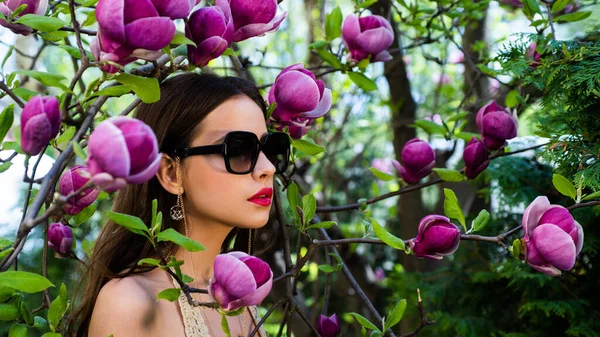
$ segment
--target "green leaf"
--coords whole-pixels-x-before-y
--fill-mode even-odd
[[[161,299],[164,299],[170,302],[173,302],[179,299],[181,289],[177,288],[170,288],[164,290],[157,294],[157,301]]]
[[[367,92],[372,91],[377,89],[377,86],[375,82],[363,74],[362,73],[352,72],[348,72],[349,77],[358,87]]]
[[[304,216],[304,224],[305,226],[309,224],[309,223],[313,218],[315,214],[316,210],[316,200],[313,194],[309,194],[302,197],[302,208]]]
[[[145,264],[159,267],[160,265],[160,261],[156,259],[152,258],[146,258],[139,260],[137,264],[140,265]]]
[[[318,223],[309,225],[306,229],[310,229],[321,228],[328,229],[335,225],[336,227],[337,225],[338,224],[334,221],[325,221]]]
[[[460,172],[456,170],[443,168],[433,168],[433,171],[435,171],[443,181],[452,182],[460,182],[466,180],[466,177]]]
[[[1,164],[0,165],[0,173],[2,173],[9,169],[12,165],[13,163],[10,161],[8,161]]]
[[[292,145],[293,147],[302,152],[312,156],[316,155],[320,153],[325,152],[325,148],[321,146],[311,142],[307,140],[297,139],[299,140],[293,140]]]
[[[48,322],[52,331],[56,331],[56,329],[59,325],[61,320],[65,313],[68,307],[67,299],[59,294],[52,302],[48,310]],[[64,286],[65,289],[60,291],[64,294],[66,294],[66,286],[62,283],[61,290]]]
[[[443,126],[436,123],[428,120],[424,120],[420,119],[415,121],[414,125],[421,128],[429,134],[432,135],[436,134],[445,135],[447,131]]]
[[[318,40],[309,45],[309,48],[320,49],[324,49],[329,46],[330,43],[328,41],[322,40]]]
[[[148,229],[144,223],[140,218],[133,216],[125,214],[108,211],[104,214],[106,214],[110,220],[136,234],[143,235],[147,237],[148,233]]]
[[[79,143],[74,141],[71,141],[71,145],[72,143],[74,153],[80,158],[85,161],[87,159],[87,155]]]
[[[3,69],[7,61],[10,57],[12,54],[14,49],[14,45],[11,45],[9,49],[4,57],[0,66],[0,70],[4,70]]]
[[[128,86],[122,85],[116,85],[108,87],[107,87],[93,93],[89,98],[102,96],[113,97],[119,97],[123,95],[128,94],[130,93],[132,89]]]
[[[16,320],[19,316],[19,310],[14,303],[0,303],[0,321],[11,321]]]
[[[505,103],[506,107],[511,108],[512,108],[516,107],[519,101],[518,102],[519,91],[517,90],[511,90],[507,95],[505,99]]]
[[[394,308],[388,315],[385,324],[383,331],[387,331],[386,330],[391,328],[400,322],[404,314],[407,304],[407,303],[406,299],[402,299]]]
[[[231,337],[231,334],[227,319],[225,314],[221,314],[222,317],[221,322],[221,327],[223,331],[227,337]]]
[[[14,251],[14,248],[12,247],[10,248],[0,252],[0,261],[4,260],[3,259]],[[0,167],[1,169],[1,165]]]
[[[319,56],[323,61],[328,63],[332,66],[337,69],[339,69],[343,68],[341,61],[337,58],[338,57],[325,49],[316,49],[317,53]]]
[[[551,8],[551,13],[555,13],[558,12],[562,10],[571,3],[572,0],[556,0],[553,4]]]
[[[13,241],[7,238],[1,237],[0,238],[0,250],[2,250],[12,245],[13,243]]]
[[[81,59],[81,51],[77,48],[72,46],[66,45],[58,45],[58,47],[64,50],[71,56],[77,59]],[[93,59],[93,55],[89,52],[86,51],[86,55],[88,58],[89,59]]]
[[[122,73],[116,76],[115,75],[115,79],[122,84],[130,87],[139,98],[145,103],[152,103],[158,101],[160,98],[160,91],[159,84],[157,79],[152,77],[152,78],[141,77],[129,74]]]
[[[326,15],[325,26],[325,33],[327,40],[331,41],[341,36],[342,12],[339,6],[337,6],[330,13]]]
[[[73,217],[76,226],[78,226],[82,224],[87,221],[93,216],[97,209],[97,204],[93,204],[85,208],[79,213]]]
[[[96,16],[96,12],[95,10],[91,10],[86,13],[86,19],[82,22],[81,26],[83,27],[90,26],[97,22]]]
[[[179,32],[176,32],[173,38],[170,43],[170,44],[175,45],[190,45],[197,46],[195,42],[186,37],[183,33]]]
[[[571,13],[567,14],[556,17],[555,20],[557,22],[575,22],[583,20],[589,17],[592,13],[593,12],[585,11],[581,11],[583,12],[579,12]]]
[[[26,325],[18,323],[14,323],[11,327],[8,333],[8,337],[28,337],[28,333]]]
[[[26,293],[34,293],[42,291],[48,288],[54,286],[48,279],[38,274],[28,272],[20,271],[8,271],[0,273],[0,285],[8,286]]]
[[[478,138],[476,139],[481,139],[481,135],[476,133],[468,132],[460,132],[456,134],[455,133],[455,137],[463,140],[468,143],[473,137]]]
[[[0,115],[0,142],[1,144],[5,136],[8,132],[12,126],[14,119],[14,104],[11,104],[4,109]]]
[[[576,198],[577,193],[575,188],[571,181],[559,174],[554,174],[552,180],[552,182],[555,188],[562,194],[575,200]]]
[[[43,32],[48,33],[56,31],[62,27],[67,25],[67,23],[58,18],[54,17],[36,15],[32,14],[25,14],[17,19],[16,22],[30,27],[36,30]]]
[[[61,337],[63,336],[59,333],[53,332],[48,332],[44,334],[43,333],[42,337]],[[112,334],[111,336],[113,336]]]
[[[14,89],[13,92],[15,95],[27,101],[28,101],[33,97],[39,94],[36,92],[23,87],[19,87]]]
[[[291,209],[292,209],[294,214],[296,214],[296,205],[297,207],[300,201],[299,196],[298,187],[295,182],[291,182],[288,186],[286,191],[286,195]]]
[[[188,251],[193,252],[203,251],[205,249],[203,245],[194,240],[189,238],[172,228],[168,228],[157,235],[158,240],[159,242],[164,241],[169,241],[174,243],[182,247]]]
[[[227,48],[222,55],[225,56],[233,56],[235,55],[235,51],[233,49],[229,48]]]
[[[447,121],[448,122],[463,120],[469,116],[470,112],[468,111],[462,111],[462,112],[455,114],[448,118]]]
[[[450,189],[444,187],[444,193],[445,197],[444,204],[444,211],[445,215],[449,218],[457,219],[463,227],[466,233],[466,226],[465,219],[464,215],[457,198],[454,192]]]
[[[600,197],[600,191],[597,191],[582,198],[582,201],[592,200]]]
[[[374,4],[378,2],[378,0],[368,0],[363,2],[357,7],[360,9],[367,8]]]
[[[386,172],[381,171],[373,167],[370,167],[369,170],[374,174],[377,179],[384,181],[388,181],[396,179],[397,178],[393,175]]]
[[[513,256],[517,259],[520,259],[521,246],[522,244],[520,239],[515,239],[513,242],[511,248],[510,246],[510,251]]]
[[[532,20],[533,16],[537,13],[541,14],[541,10],[538,3],[537,4],[537,0],[522,0],[523,7],[523,11],[526,16],[529,20]]]
[[[76,127],[72,126],[68,126],[64,132],[56,139],[56,145],[59,145],[72,139],[76,132]]]
[[[488,211],[484,209],[483,208],[474,220],[473,220],[471,224],[471,229],[466,233],[471,233],[479,231],[483,229],[488,224],[490,219],[490,215]]]
[[[333,267],[333,266],[326,264],[322,264],[324,265],[318,265],[318,269],[323,272],[326,273],[330,273],[338,271],[338,268]]]
[[[376,236],[389,246],[396,249],[403,250],[405,249],[405,244],[403,240],[395,236],[387,231],[372,217],[372,224],[373,230]]]
[[[357,313],[350,313],[358,322],[360,325],[366,328],[371,330],[380,331],[379,328],[369,321],[369,320]]]
[[[63,81],[67,79],[62,75],[54,73],[49,73],[32,70],[18,70],[13,73],[25,75],[35,79],[44,85],[54,87],[60,88],[65,91],[70,91],[68,87],[61,83]]]
[[[21,317],[25,322],[27,325],[31,325],[34,323],[33,320],[30,310],[29,310],[25,301],[21,301],[20,306],[20,313]]]

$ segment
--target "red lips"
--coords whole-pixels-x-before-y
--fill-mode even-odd
[[[271,188],[262,188],[254,195],[248,199],[250,201],[254,199],[264,198],[267,199],[271,199],[273,194],[273,189]]]

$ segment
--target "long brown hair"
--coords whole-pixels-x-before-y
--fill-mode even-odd
[[[215,108],[233,96],[246,95],[256,102],[266,116],[266,105],[256,86],[250,82],[239,78],[191,73],[187,73],[168,78],[161,85],[161,98],[157,103],[139,105],[133,117],[141,120],[150,126],[156,134],[160,152],[170,154],[177,148],[188,146],[194,136],[195,127]],[[75,296],[83,288],[79,305],[69,318],[67,335],[80,337],[87,336],[93,309],[101,288],[111,279],[150,271],[155,267],[141,267],[136,264],[142,258],[157,257],[157,253],[146,238],[135,234],[112,222],[108,221],[102,228],[96,242],[87,267],[79,284]],[[155,177],[146,183],[137,185],[130,185],[118,192],[113,205],[113,212],[124,213],[139,217],[147,224],[151,221],[151,203],[154,198],[158,200],[158,209],[163,215],[163,229],[173,228],[181,232],[181,221],[172,221],[168,215],[171,207],[176,204],[176,196],[166,192]],[[233,250],[247,251],[249,230],[236,228],[227,236],[222,245],[222,251],[227,251],[233,242]],[[259,230],[252,237],[269,238],[261,242],[272,242],[275,229],[270,220],[267,225]],[[171,255],[176,253],[178,246],[161,241],[159,248],[163,255]]]

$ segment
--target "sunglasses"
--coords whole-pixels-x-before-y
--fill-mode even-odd
[[[289,163],[290,151],[290,143],[289,136],[283,132],[277,132],[266,134],[260,141],[254,133],[245,131],[232,131],[227,133],[222,144],[193,147],[176,149],[173,154],[181,159],[194,155],[222,154],[224,158],[226,168],[229,173],[242,175],[252,172],[257,162],[261,150],[276,169],[275,173],[279,174],[285,172]]]

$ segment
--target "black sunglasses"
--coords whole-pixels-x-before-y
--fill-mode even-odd
[[[181,159],[192,155],[221,154],[223,155],[227,171],[233,174],[246,174],[252,172],[257,162],[261,150],[264,153],[270,162],[274,165],[276,169],[275,173],[279,174],[285,172],[289,163],[290,151],[290,143],[289,136],[283,132],[278,132],[270,133],[262,137],[260,141],[254,133],[246,131],[232,131],[227,133],[222,144],[201,146],[189,148],[183,148],[177,149],[172,153]]]

